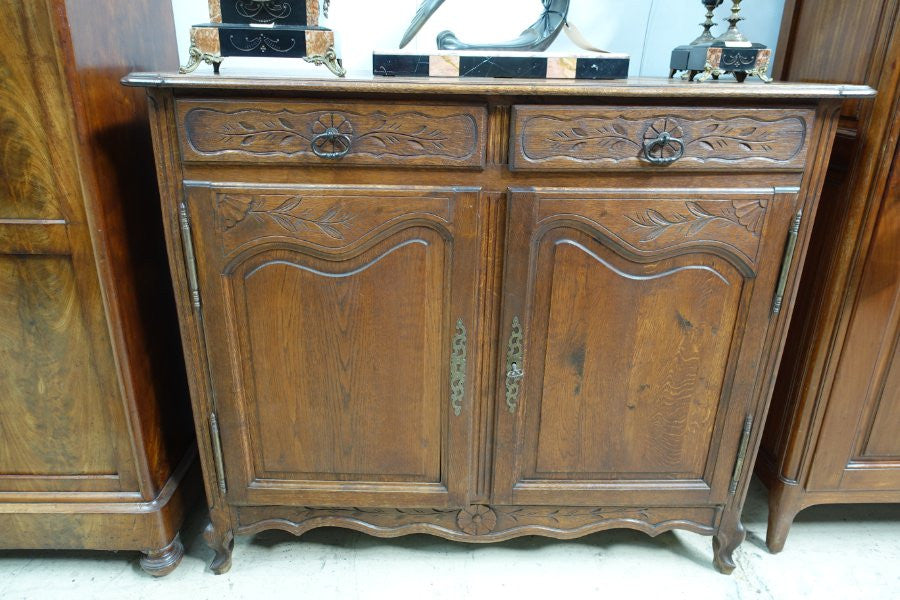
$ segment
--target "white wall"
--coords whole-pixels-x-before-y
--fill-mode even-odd
[[[705,10],[699,0],[572,0],[569,18],[594,45],[610,51],[631,54],[630,76],[667,76],[671,50],[676,46],[688,43],[700,33]],[[419,0],[332,0],[330,18],[325,25],[335,30],[337,50],[350,76],[371,74],[371,56],[373,49],[396,49],[419,4]],[[537,19],[542,9],[540,0],[447,0],[408,48],[422,50],[435,49],[435,35],[446,28],[452,30],[464,41],[500,41],[513,38]],[[785,0],[750,0],[742,3],[742,15],[747,19],[739,26],[749,39],[775,47]],[[262,59],[230,58],[223,63],[222,71],[251,69],[267,73],[277,70],[305,76],[331,76],[324,68],[313,68],[300,61]],[[190,25],[208,22],[207,0],[172,0],[182,61],[186,62]],[[728,26],[722,21],[730,12],[731,2],[727,1],[717,11],[718,28],[712,30],[716,36]],[[576,47],[562,34],[549,51],[577,51]]]

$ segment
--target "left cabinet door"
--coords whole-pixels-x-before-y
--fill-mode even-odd
[[[228,501],[233,504],[279,504],[325,506],[451,507],[464,505],[469,470],[478,260],[478,189],[451,188],[228,185],[186,183],[184,196],[194,243],[211,382],[220,427]]]

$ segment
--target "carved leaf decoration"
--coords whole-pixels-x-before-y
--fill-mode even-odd
[[[733,201],[732,205],[721,214],[713,214],[694,201],[686,201],[685,206],[688,214],[673,212],[667,216],[654,209],[647,209],[644,213],[626,217],[639,229],[643,230],[644,234],[640,241],[644,243],[652,242],[670,231],[683,231],[684,238],[697,236],[702,230],[713,222],[720,221],[742,226],[756,237],[760,235],[766,212],[766,205],[758,200],[748,200],[744,201]]]
[[[379,120],[373,131],[362,134],[357,138],[361,141],[366,140],[372,140],[385,149],[389,149],[392,154],[404,156],[415,156],[422,152],[440,152],[445,150],[446,146],[445,142],[449,139],[449,133],[436,128],[410,121],[396,119],[392,121],[382,113],[375,113]]]
[[[550,139],[550,146],[557,151],[596,153],[601,150],[613,150],[623,145],[639,148],[638,144],[628,137],[627,131],[620,123],[609,123],[599,126],[591,126],[579,121],[578,125],[565,129],[557,130]]]
[[[695,144],[710,152],[736,152],[741,151],[750,154],[768,154],[773,152],[773,144],[778,140],[778,133],[773,127],[755,126],[734,126],[718,123],[704,128],[700,136],[691,141],[688,145]]]
[[[243,149],[251,151],[257,150],[262,151],[267,147],[274,145],[294,151],[298,150],[310,141],[310,137],[285,118],[250,114],[236,121],[227,121],[221,124],[217,133],[220,142],[229,145],[237,144]]]
[[[294,196],[287,197],[272,208],[272,201],[279,197],[265,196],[247,197],[224,195],[219,199],[219,209],[226,231],[236,226],[250,216],[259,222],[270,220],[283,229],[294,234],[311,231],[317,231],[333,239],[345,240],[344,230],[350,227],[354,217],[342,211],[339,206],[332,206],[323,213],[319,214],[312,210],[303,208],[304,201],[302,197]]]

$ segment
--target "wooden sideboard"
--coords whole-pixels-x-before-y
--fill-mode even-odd
[[[569,538],[619,526],[655,535],[677,527],[714,536],[715,563],[725,573],[734,569],[732,554],[745,535],[739,519],[842,99],[872,95],[865,86],[694,84],[654,79],[606,83],[511,81],[257,79],[149,74],[132,74],[125,83],[148,88],[166,230],[211,516],[206,538],[217,554],[211,566],[217,574],[230,568],[233,536],[275,528],[299,534],[321,525],[347,527],[384,537],[423,532],[465,542],[494,542],[525,534]]]
[[[874,102],[847,102],[842,110],[833,159],[829,165],[820,213],[812,233],[810,260],[803,275],[796,316],[791,326],[763,440],[757,471],[770,490],[770,511],[767,544],[774,553],[782,549],[794,516],[805,507],[821,503],[900,502],[900,283],[900,85],[900,2],[893,0],[858,2],[791,0],[786,9],[776,71],[781,78],[800,81],[847,81],[867,84],[880,92]]]
[[[197,463],[171,283],[167,270],[144,94],[121,87],[119,80],[132,69],[177,67],[173,18],[169,2],[123,2],[119,0],[32,0],[0,3],[0,245],[0,548],[143,550],[142,567],[158,576],[173,570],[183,553],[177,535],[186,510],[199,494]]]

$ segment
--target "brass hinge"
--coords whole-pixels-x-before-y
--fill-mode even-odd
[[[179,217],[181,229],[182,243],[184,250],[189,289],[192,304],[195,310],[199,310],[201,306],[200,294],[198,280],[196,258],[193,243],[191,225],[186,205],[183,201],[179,207]]]
[[[741,476],[748,446],[752,427],[753,419],[753,415],[747,415],[744,421],[737,457],[732,478],[729,489],[729,494],[732,495],[736,492],[739,480]]]
[[[803,214],[802,209],[796,213],[791,225],[789,232],[780,275],[772,308],[772,314],[776,315],[780,313],[783,301],[788,278],[795,251]]]
[[[217,480],[220,491],[223,495],[227,492],[224,470],[224,465],[222,452],[221,439],[216,414],[211,412],[209,419],[210,432]]]

